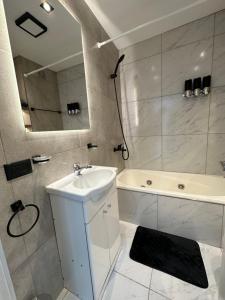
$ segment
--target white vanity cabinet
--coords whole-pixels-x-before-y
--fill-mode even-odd
[[[87,225],[87,233],[89,250],[91,259],[90,260],[92,273],[92,277],[94,293],[97,297],[96,298],[97,300],[100,296],[101,291],[110,269],[114,262],[116,258],[120,246],[119,221],[118,205],[117,192],[115,187],[113,187],[110,192],[105,198],[105,203],[93,218]]]
[[[112,184],[107,190],[102,191],[96,195],[84,202],[74,200],[70,197],[62,196],[50,193],[50,196],[57,239],[61,261],[65,287],[77,296],[81,300],[93,300],[101,299],[108,278],[114,266],[120,247],[120,236],[118,206],[118,200],[115,179]]]

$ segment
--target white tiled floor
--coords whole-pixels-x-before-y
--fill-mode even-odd
[[[200,244],[200,246],[207,274],[209,283],[208,289],[201,289],[164,273],[145,266],[134,261],[129,258],[129,252],[136,229],[136,225],[129,223],[121,222],[122,249],[114,270],[110,279],[103,297],[103,300],[130,300],[134,299],[143,300],[205,300],[219,300],[218,283],[220,276],[219,271],[222,261],[222,254],[221,249],[211,246],[203,244]],[[79,300],[70,293],[68,291],[63,297],[57,300]]]

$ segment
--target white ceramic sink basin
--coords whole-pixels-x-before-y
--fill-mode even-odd
[[[106,190],[112,185],[117,173],[117,169],[109,167],[94,166],[91,168],[82,170],[81,175],[77,175],[73,173],[51,184],[46,187],[48,193],[57,195],[64,196],[71,199],[81,201],[86,201],[91,198],[93,199],[96,195],[100,194]]]

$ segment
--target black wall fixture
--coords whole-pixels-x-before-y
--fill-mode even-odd
[[[8,181],[25,175],[32,173],[32,167],[30,158],[25,160],[19,161],[10,164],[6,164],[5,163],[4,168],[5,171],[6,177]]]
[[[32,15],[28,12],[25,12],[24,14],[17,19],[15,20],[15,24],[23,30],[32,36],[36,38],[45,33],[46,31],[47,33],[47,27],[38,20]],[[36,30],[32,29],[30,26],[30,22],[34,23],[32,25],[36,24],[35,28]]]
[[[80,108],[80,104],[77,102],[73,102],[75,103],[68,103],[67,106],[67,110],[69,115],[75,115],[79,114],[81,110]]]
[[[184,92],[183,97],[187,98],[196,97],[196,98],[204,96],[208,96],[209,92],[210,94],[211,86],[211,75],[209,75],[202,78],[200,77],[192,79],[185,80],[184,88]]]
[[[38,221],[39,220],[40,212],[39,208],[38,206],[34,204],[30,204],[24,205],[23,204],[21,200],[19,200],[10,205],[13,214],[10,218],[7,225],[7,232],[9,236],[15,238],[20,237],[25,235],[32,230]],[[36,211],[36,217],[33,223],[34,224],[31,224],[30,228],[25,231],[25,232],[19,234],[15,233],[17,234],[12,233],[10,227],[13,220],[18,213],[26,209],[27,207],[31,207],[35,209]]]

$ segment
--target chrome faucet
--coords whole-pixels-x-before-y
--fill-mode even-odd
[[[220,162],[222,166],[224,172],[225,170],[225,161],[220,161]]]
[[[78,176],[82,175],[81,172],[83,169],[93,168],[92,167],[91,165],[81,166],[77,163],[76,162],[73,166],[74,170],[74,172],[78,172],[76,173]]]

